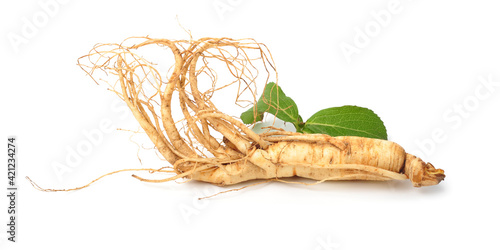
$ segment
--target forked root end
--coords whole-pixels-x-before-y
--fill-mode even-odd
[[[407,154],[404,171],[408,176],[412,183],[414,187],[429,186],[436,185],[443,181],[445,177],[444,170],[440,169],[436,169],[431,163],[426,163],[419,158],[411,154]]]
[[[422,186],[427,186],[436,185],[443,181],[445,177],[444,170],[440,169],[436,169],[432,164],[428,163],[426,167],[424,169],[424,174],[422,180]]]

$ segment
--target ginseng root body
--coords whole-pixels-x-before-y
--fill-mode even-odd
[[[297,176],[320,181],[331,180],[370,180],[377,181],[409,179],[415,187],[435,185],[444,179],[444,170],[434,168],[431,163],[426,163],[419,158],[407,153],[401,146],[393,142],[383,140],[349,136],[343,137],[316,136],[316,142],[301,140],[309,137],[310,135],[297,136],[291,141],[282,141],[271,144],[267,149],[256,149],[249,153],[247,158],[230,164],[218,166],[195,173],[190,176],[192,179],[222,185],[230,185],[253,179],[267,179]]]

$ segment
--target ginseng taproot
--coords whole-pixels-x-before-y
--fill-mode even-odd
[[[399,145],[391,141],[357,136],[331,136],[324,134],[308,134],[285,131],[278,129],[258,134],[240,120],[219,110],[213,99],[219,91],[232,86],[237,90],[234,103],[241,106],[257,103],[257,89],[272,79],[278,85],[278,77],[272,56],[266,46],[251,39],[208,38],[183,40],[155,39],[147,37],[134,37],[117,44],[98,44],[88,54],[79,59],[79,64],[95,82],[108,84],[110,90],[119,96],[127,105],[143,130],[148,136],[161,156],[172,167],[140,169],[125,169],[106,174],[84,186],[68,189],[44,189],[31,182],[37,188],[44,191],[65,191],[81,189],[107,175],[127,171],[148,171],[152,173],[170,173],[169,178],[155,179],[133,176],[141,181],[164,182],[184,178],[225,186],[257,179],[281,180],[286,177],[296,176],[315,180],[319,182],[334,180],[361,180],[380,181],[409,179],[415,187],[435,185],[444,179],[444,171],[408,153]],[[167,52],[173,62],[171,67],[163,68],[158,64],[149,61],[140,52],[146,48]],[[99,77],[98,73],[104,73],[106,78]],[[115,80],[101,80],[111,78]]]

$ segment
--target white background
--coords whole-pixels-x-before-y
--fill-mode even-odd
[[[500,102],[500,18],[498,1],[452,1],[408,0],[308,1],[218,0],[196,1],[2,1],[0,5],[1,97],[2,166],[0,187],[6,188],[6,145],[8,136],[16,136],[18,151],[18,242],[14,244],[6,240],[7,206],[6,195],[1,196],[0,219],[0,249],[102,249],[106,248],[141,249],[499,249],[500,206],[498,202]],[[140,150],[142,165],[137,156],[138,146],[129,140],[129,132],[100,130],[104,136],[81,161],[59,180],[53,168],[55,162],[64,163],[70,151],[86,140],[85,132],[98,130],[100,122],[109,123],[115,128],[137,129],[137,123],[106,87],[95,85],[76,64],[76,59],[85,54],[98,42],[119,42],[130,36],[146,36],[174,39],[189,39],[188,35],[179,26],[176,16],[185,29],[190,29],[194,38],[211,37],[254,38],[268,46],[274,56],[283,90],[297,102],[301,114],[305,119],[319,109],[350,104],[372,108],[385,122],[390,139],[446,171],[447,179],[436,187],[413,188],[409,182],[331,182],[313,186],[270,183],[200,201],[195,199],[224,189],[196,182],[153,184],[142,183],[124,173],[106,178],[84,190],[65,193],[47,193],[34,190],[23,176],[29,176],[44,188],[70,188],[85,184],[101,174],[124,168],[158,168],[164,166],[150,150]],[[357,52],[347,57],[341,49],[348,45],[357,46]],[[376,15],[394,11],[382,21],[377,21]],[[360,38],[367,28],[370,35],[364,41]],[[480,77],[492,84],[488,91]],[[27,31],[29,24],[36,28]]]

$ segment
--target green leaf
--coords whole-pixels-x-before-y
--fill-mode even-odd
[[[302,119],[299,115],[297,106],[291,98],[286,96],[279,86],[273,82],[269,82],[265,87],[264,91],[262,95],[258,100],[257,105],[242,113],[240,117],[245,124],[250,124],[263,120],[263,113],[267,112],[274,115],[278,118],[286,122],[291,122],[297,127],[300,122],[301,124]]]
[[[327,134],[331,136],[356,136],[374,138],[387,140],[387,131],[382,121],[372,110],[365,108],[354,106],[344,106],[340,107],[335,107],[321,110],[309,118],[305,123],[303,130],[306,133],[316,133]]]

